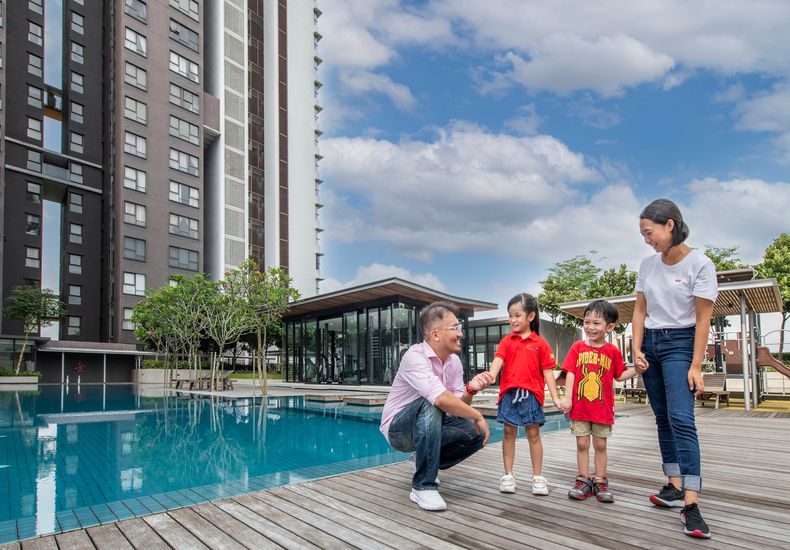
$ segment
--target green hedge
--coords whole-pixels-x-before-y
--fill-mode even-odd
[[[191,368],[190,362],[185,360],[181,360],[174,362],[166,362],[162,360],[157,360],[147,359],[142,361],[141,368],[148,369],[164,369],[168,368],[173,369],[187,369]],[[206,370],[210,367],[204,363],[199,367]]]
[[[38,371],[22,371],[18,374],[15,373],[13,369],[0,368],[0,377],[17,376],[33,376],[40,377],[41,373]]]

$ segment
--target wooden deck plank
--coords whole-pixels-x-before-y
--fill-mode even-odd
[[[58,550],[57,544],[53,535],[48,537],[39,538],[23,541],[21,542],[22,550]]]
[[[131,550],[133,547],[118,528],[116,523],[111,523],[88,528],[87,532],[97,550]]]
[[[141,519],[146,523],[171,547],[177,550],[202,550],[208,548],[205,545],[175,520],[166,513],[161,513],[149,516],[145,516]]]
[[[76,530],[62,533],[55,535],[56,542],[59,548],[66,548],[70,550],[93,550],[95,547],[85,530]]]
[[[16,542],[12,543],[0,544],[0,550],[19,550],[21,547],[19,542]]]
[[[305,548],[309,550],[314,550],[320,548],[289,530],[282,527],[273,521],[257,513],[250,508],[234,500],[227,500],[214,503],[218,508],[232,516],[254,531],[270,539],[280,546],[289,549],[294,549]]]
[[[114,550],[175,548],[397,548],[403,550],[420,547],[448,550],[455,548],[571,548],[583,550],[598,548],[685,548],[694,543],[682,534],[678,510],[657,509],[647,498],[663,484],[654,420],[648,406],[618,404],[618,419],[609,446],[609,478],[616,502],[604,505],[592,499],[581,502],[568,500],[567,492],[576,474],[575,439],[567,431],[544,434],[544,474],[549,480],[550,496],[531,496],[529,449],[523,436],[516,443],[517,494],[503,495],[498,490],[501,462],[501,444],[490,445],[466,461],[441,474],[440,492],[448,504],[448,511],[438,513],[423,512],[409,500],[411,472],[404,462],[149,516],[23,542],[22,548],[44,548],[71,547],[72,540]],[[703,478],[702,511],[715,537],[703,543],[708,549],[790,548],[790,452],[785,444],[790,438],[790,422],[773,414],[707,408],[696,410],[702,452]]]
[[[276,543],[248,526],[225,511],[219,508],[212,503],[208,503],[195,507],[194,511],[200,515],[204,521],[219,528],[224,532],[229,534],[244,547],[252,549],[268,549],[281,548]]]
[[[194,510],[189,508],[181,508],[181,509],[169,511],[168,515],[179,523],[182,527],[186,529],[200,541],[209,548],[222,548],[230,550],[241,550],[246,548],[227,532],[223,531],[220,526],[216,526],[206,520]]]
[[[116,523],[118,528],[134,548],[138,550],[154,550],[167,549],[168,545],[164,541],[146,522],[139,518],[133,518]]]

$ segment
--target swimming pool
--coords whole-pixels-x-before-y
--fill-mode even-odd
[[[68,390],[62,386],[40,386],[37,392],[2,392],[0,400],[0,543],[119,520],[293,483],[405,460],[407,455],[392,450],[378,431],[380,411],[365,407],[313,404],[300,397],[268,398],[262,407],[260,398],[220,399],[173,396],[152,398],[135,395],[133,386],[119,385],[72,385]],[[492,441],[501,440],[501,427],[491,420]],[[563,420],[548,421],[544,430],[566,427]]]

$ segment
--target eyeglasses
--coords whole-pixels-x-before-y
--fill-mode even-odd
[[[438,327],[438,329],[443,330],[448,330],[453,331],[457,333],[463,333],[464,326],[463,323],[459,322],[458,324],[453,325],[449,327]]]

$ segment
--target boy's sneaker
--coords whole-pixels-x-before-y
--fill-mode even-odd
[[[420,490],[412,489],[410,496],[410,500],[416,503],[421,509],[429,511],[442,511],[446,509],[446,504],[445,502],[437,490]]]
[[[568,497],[577,500],[584,500],[593,494],[592,480],[580,475],[575,478],[575,486],[568,491]]]
[[[667,508],[676,507],[683,507],[685,504],[683,500],[685,496],[685,491],[677,489],[673,484],[667,482],[658,493],[650,496],[650,500],[654,505]]]
[[[609,489],[608,484],[608,478],[597,478],[597,477],[593,479],[592,485],[593,491],[596,497],[599,502],[608,503],[614,502],[614,497]]]
[[[506,473],[501,477],[500,484],[500,492],[505,493],[515,493],[516,488],[516,484],[514,476],[510,473]]]
[[[684,525],[684,533],[689,536],[699,538],[711,538],[711,533],[709,528],[703,518],[696,503],[694,503],[683,507],[680,515],[681,521]]]
[[[548,495],[549,491],[548,492],[547,482],[546,478],[542,476],[533,476],[532,481],[532,495],[539,495],[543,496]]]

